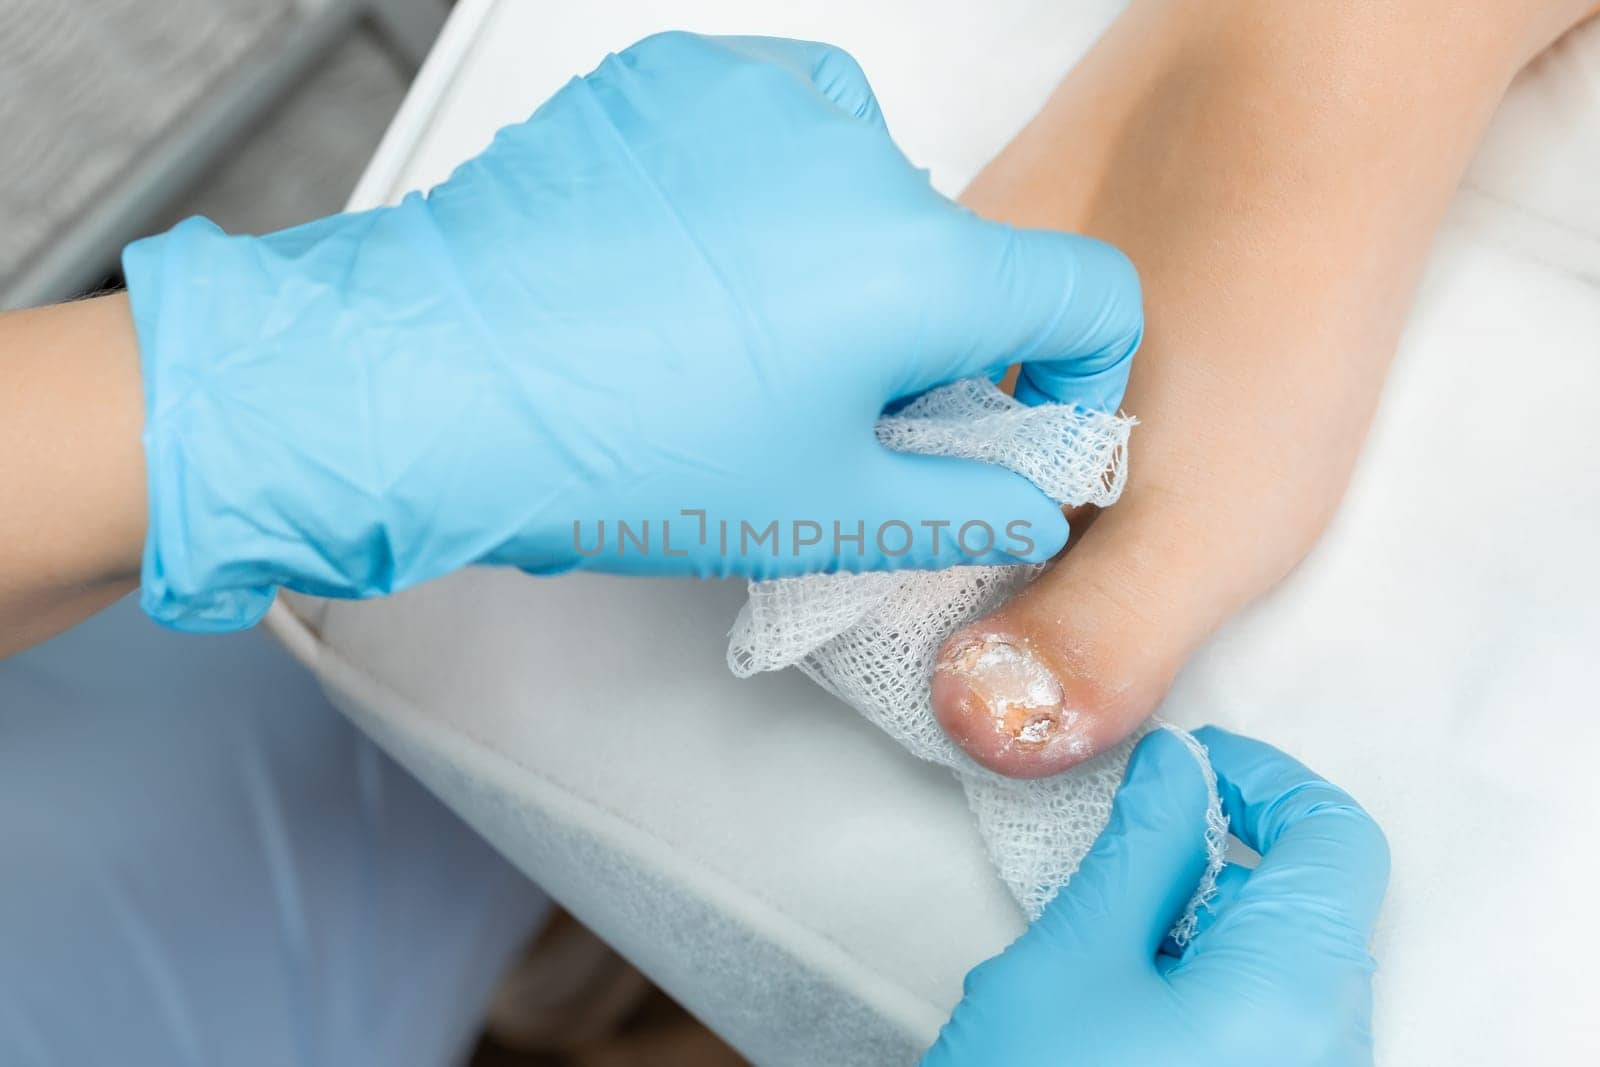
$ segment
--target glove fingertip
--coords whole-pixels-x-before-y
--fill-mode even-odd
[[[1129,781],[1154,776],[1165,778],[1185,768],[1192,767],[1198,772],[1198,768],[1193,752],[1174,731],[1166,729],[1155,729],[1141,739],[1135,747],[1130,758],[1125,780]]]

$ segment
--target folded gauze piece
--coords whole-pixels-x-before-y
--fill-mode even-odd
[[[1227,825],[1205,749],[1190,734],[1152,719],[1134,737],[1062,774],[1034,781],[1005,778],[978,765],[949,739],[934,717],[929,695],[935,657],[944,639],[963,625],[993,609],[1041,572],[1045,566],[957,566],[941,571],[814,575],[755,583],[730,635],[729,665],[741,677],[795,665],[919,758],[951,768],[960,779],[989,854],[1001,877],[1031,921],[1071,876],[1109,819],[1112,801],[1138,737],[1158,727],[1173,729],[1192,750],[1206,780],[1210,803],[1194,830],[1205,839],[1210,862],[1172,936],[1181,945],[1194,933],[1196,910],[1208,901],[1223,863]],[[1110,505],[1124,488],[1131,418],[1064,405],[1025,406],[985,379],[971,379],[934,390],[878,423],[878,440],[896,451],[959,457],[993,463],[1017,471],[1062,505]]]

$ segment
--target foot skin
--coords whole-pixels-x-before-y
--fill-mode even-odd
[[[1588,5],[1559,16],[1519,3],[1381,5],[1335,2],[1314,7],[1245,0],[1214,6],[1135,2],[1032,122],[975,181],[963,199],[976,211],[1017,224],[1075,230],[1117,243],[1140,269],[1147,301],[1146,342],[1135,363],[1125,408],[1140,417],[1127,491],[1117,506],[1097,516],[1053,568],[1002,609],[951,635],[941,650],[933,682],[933,707],[944,729],[978,762],[1011,777],[1038,777],[1061,771],[1122,740],[1155,710],[1184,661],[1219,625],[1286,575],[1309,550],[1335,510],[1368,427],[1428,247],[1478,138],[1515,71]]]

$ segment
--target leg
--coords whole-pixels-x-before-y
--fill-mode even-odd
[[[1078,230],[1119,244],[1140,268],[1148,306],[1147,340],[1134,368],[1125,407],[1140,417],[1127,492],[1044,577],[1006,607],[950,638],[935,677],[934,708],[951,734],[976,758],[1004,774],[1050,774],[1118,741],[1154,710],[1186,657],[1224,621],[1284,576],[1310,548],[1333,513],[1362,443],[1432,235],[1503,91],[1520,66],[1593,8],[1593,0],[1455,3],[1287,5],[1255,0],[1210,4],[1136,0],[1033,121],[974,182],[964,199],[979,212],[1021,224]],[[1034,667],[1056,679],[1043,706],[1020,705],[1006,694]]]
[[[547,906],[539,891],[330,707],[310,679],[259,633],[200,639],[161,631],[128,601],[49,644],[0,664],[0,939],[0,1046],[8,1063],[425,1064],[455,1062],[480,1026],[494,982]]]

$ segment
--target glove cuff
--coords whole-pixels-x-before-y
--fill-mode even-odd
[[[144,431],[148,524],[141,569],[141,606],[152,619],[175,629],[193,632],[223,632],[250,627],[266,613],[277,588],[263,567],[230,560],[205,512],[225,505],[228,487],[212,484],[206,464],[186,457],[186,446],[202,446],[209,425],[220,421],[207,364],[225,357],[226,343],[214,326],[241,311],[249,279],[224,260],[239,258],[239,251],[228,246],[248,242],[249,238],[228,238],[218,226],[199,217],[186,220],[168,232],[131,243],[123,252],[122,263],[139,344],[144,391]]]

